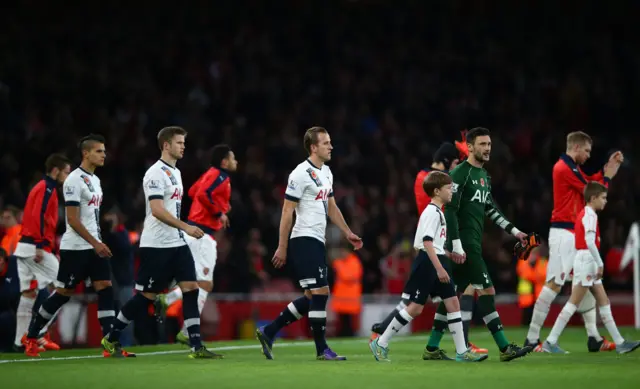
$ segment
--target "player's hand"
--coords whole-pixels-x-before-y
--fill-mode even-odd
[[[617,151],[610,157],[609,161],[612,162],[614,162],[618,164],[622,164],[624,161],[624,156],[622,152],[621,151]]]
[[[363,243],[361,238],[355,234],[351,232],[349,233],[348,233],[346,237],[349,242],[353,245],[355,251],[363,247]]]
[[[461,264],[465,262],[466,258],[466,254],[462,253],[462,254],[454,252],[451,252],[451,253],[450,257],[453,262],[457,264]]]
[[[520,241],[522,245],[526,247],[528,244],[528,238],[527,240],[528,235],[526,233],[522,232],[518,232],[515,236]]]
[[[441,283],[445,283],[445,284],[450,282],[450,278],[449,275],[445,269],[441,266],[437,269],[437,276]]]
[[[108,258],[112,257],[112,253],[108,246],[102,242],[98,242],[97,244],[93,246],[95,250],[99,257],[104,258]]]
[[[279,246],[276,251],[272,259],[272,263],[276,269],[278,269],[284,266],[286,262],[287,251],[287,247],[281,247]]]
[[[603,275],[603,267],[601,266],[599,266],[596,275],[596,280],[598,280],[602,279]]]
[[[222,214],[222,215],[220,218],[220,220],[222,224],[222,228],[225,229],[229,227],[230,227],[230,221],[227,215],[226,214]]]
[[[204,232],[198,227],[192,225],[188,225],[188,227],[184,230],[188,235],[197,239],[199,239],[203,237],[204,236]]]

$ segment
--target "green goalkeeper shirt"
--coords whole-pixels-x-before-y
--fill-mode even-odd
[[[447,248],[451,249],[453,240],[460,239],[465,251],[481,251],[485,215],[493,222],[508,233],[514,233],[514,225],[506,219],[493,202],[489,177],[485,169],[476,167],[465,161],[449,172],[453,182],[453,194],[451,203],[445,206],[445,215],[447,226]]]

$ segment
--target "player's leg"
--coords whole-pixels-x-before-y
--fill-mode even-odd
[[[609,300],[601,280],[598,280],[592,285],[591,290],[596,300],[597,305],[598,305],[601,318],[603,323],[616,345],[616,351],[621,354],[632,352],[640,347],[640,342],[636,341],[628,341],[623,338],[618,329],[613,317]]]
[[[60,263],[58,272],[55,283],[56,289],[41,306],[36,315],[34,315],[30,324],[27,336],[27,343],[25,346],[25,353],[29,356],[39,356],[37,340],[39,334],[41,330],[53,317],[60,308],[69,301],[74,292],[76,285],[87,277],[87,267],[85,261],[80,251],[68,250],[60,250]]]
[[[569,231],[557,228],[551,228],[549,234],[549,259],[546,271],[546,284],[542,289],[535,303],[531,322],[525,342],[525,346],[529,346],[536,347],[535,351],[542,351],[540,345],[540,332],[543,327],[551,305],[560,291],[565,281],[563,258],[572,261],[574,254],[574,235]]]
[[[475,296],[476,290],[472,285],[468,285],[461,296],[459,301],[461,308],[465,341],[473,351],[475,353],[487,354],[488,352],[487,348],[482,348],[478,347],[474,344],[469,341],[469,330],[472,322],[474,309],[476,304]]]
[[[371,340],[375,339],[385,331],[396,315],[400,311],[406,308],[409,303],[409,296],[403,293],[401,297],[401,301],[396,306],[385,318],[382,322],[373,324],[371,329],[372,333]]]
[[[427,344],[423,352],[423,360],[451,360],[442,349],[439,348],[441,340],[448,326],[447,309],[444,302],[440,302],[436,310],[432,330]],[[460,264],[451,263],[450,265],[452,270],[454,285],[455,283],[457,290],[465,290],[469,284],[469,280],[467,273],[466,263]]]
[[[32,312],[37,296],[37,290],[32,288],[31,282],[34,277],[33,273],[29,265],[28,261],[33,261],[33,258],[24,258],[16,257],[20,291],[21,293],[20,300],[16,312],[16,328],[13,348],[15,351],[24,352],[23,339],[28,329],[32,316]]]
[[[403,296],[408,296],[409,302],[405,308],[397,312],[389,325],[380,337],[370,342],[369,347],[374,356],[377,361],[389,361],[388,354],[389,351],[388,346],[391,337],[397,333],[405,326],[421,313],[431,290],[435,276],[431,270],[430,272],[428,260],[423,257],[427,255],[422,250],[414,261],[415,264],[407,281],[403,290]]]
[[[479,313],[481,314],[485,324],[493,336],[494,340],[500,351],[500,357],[501,361],[509,361],[524,356],[533,349],[530,347],[521,348],[514,344],[509,342],[505,335],[503,326],[495,306],[495,290],[484,260],[481,255],[481,249],[476,251],[468,250],[466,261],[470,279],[470,284],[477,290],[479,295],[478,302]]]
[[[584,286],[580,280],[579,272],[576,271],[571,294],[568,302],[564,306],[557,318],[548,337],[542,345],[542,351],[550,353],[561,354],[566,354],[567,352],[558,346],[558,340],[563,331],[580,304],[588,290],[588,286]]]
[[[98,305],[97,315],[101,328],[103,337],[107,336],[111,330],[115,317],[115,294],[111,280],[111,268],[109,259],[99,257],[94,250],[84,250],[83,254],[89,264],[89,277],[95,290],[97,295]]]
[[[140,250],[140,264],[135,285],[137,293],[123,305],[121,309],[113,323],[111,330],[107,336],[103,337],[101,344],[105,352],[104,356],[121,357],[129,356],[123,351],[119,341],[121,333],[127,326],[139,316],[145,313],[150,305],[155,301],[155,296],[166,288],[173,277],[171,274],[172,270],[170,261],[173,259],[173,248],[166,249],[143,247]]]
[[[183,311],[184,325],[187,330],[192,351],[189,355],[190,358],[203,359],[221,359],[223,356],[207,349],[202,343],[200,320],[200,312],[198,299],[200,294],[196,277],[195,263],[191,251],[187,245],[176,248],[171,263],[173,269],[171,278],[175,278],[183,293]]]
[[[216,253],[217,247],[216,241],[208,235],[206,235],[200,239],[195,239],[190,237],[186,240],[194,260],[196,276],[198,287],[198,310],[200,317],[208,297],[208,294],[212,292],[213,288],[213,276],[217,257]],[[175,338],[181,343],[186,344],[188,341],[188,330],[184,324],[181,330]]]
[[[35,306],[36,305],[39,307],[54,290],[53,283],[55,282],[59,267],[59,262],[57,257],[51,253],[44,251],[42,260],[33,267],[33,271],[35,278],[35,286],[40,289],[36,298],[36,304],[35,303],[33,312],[37,312]],[[48,335],[48,330],[51,324],[55,322],[60,311],[57,311],[41,330],[38,336],[38,342],[39,346],[51,351],[55,351],[60,350],[60,346],[51,340]]]
[[[487,353],[476,353],[465,338],[463,323],[463,315],[460,303],[456,295],[456,289],[453,282],[445,283],[439,282],[436,276],[435,284],[431,296],[438,296],[442,299],[447,311],[447,322],[449,330],[453,338],[456,350],[456,361],[461,362],[480,362],[488,358]],[[446,263],[446,258],[442,256],[440,261],[444,262],[445,267],[450,274],[448,263]]]

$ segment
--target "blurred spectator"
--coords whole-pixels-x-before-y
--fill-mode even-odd
[[[358,320],[362,307],[362,282],[363,268],[359,257],[349,248],[340,248],[332,250],[329,254],[330,256],[330,262],[333,272],[333,284],[331,288],[331,308],[338,318],[338,336],[350,337],[355,336]]]
[[[22,227],[20,223],[21,215],[21,211],[17,208],[13,206],[9,206],[2,211],[1,219],[0,223],[4,230],[4,235],[0,243],[0,245],[8,255],[12,255],[20,239]]]

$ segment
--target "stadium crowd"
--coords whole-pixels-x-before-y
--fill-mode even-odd
[[[610,204],[602,216],[604,255],[624,245],[628,228],[638,215],[640,176],[632,174],[640,167],[632,146],[640,144],[640,132],[628,126],[635,121],[633,102],[638,100],[640,57],[632,41],[634,22],[622,23],[615,3],[606,8],[582,5],[577,18],[573,4],[558,5],[553,16],[527,2],[413,2],[402,9],[375,1],[321,3],[240,1],[217,4],[215,12],[201,12],[209,2],[197,1],[173,9],[154,4],[153,17],[139,4],[86,4],[73,8],[56,4],[15,5],[14,17],[3,24],[0,45],[0,142],[5,148],[0,158],[0,208],[23,207],[29,188],[41,178],[45,156],[61,150],[78,159],[77,140],[88,133],[101,133],[107,138],[108,164],[98,172],[104,192],[105,232],[139,231],[145,213],[140,179],[159,154],[154,136],[166,124],[180,125],[188,130],[186,157],[178,164],[187,187],[208,167],[208,150],[220,141],[231,144],[241,165],[232,180],[231,228],[219,236],[215,292],[247,292],[275,288],[292,291],[296,287],[269,263],[277,242],[277,229],[288,172],[305,157],[301,142],[305,128],[321,124],[329,130],[335,147],[330,165],[336,179],[335,195],[353,231],[363,237],[365,247],[359,254],[364,267],[363,293],[398,291],[412,259],[411,248],[417,217],[412,187],[416,172],[430,165],[432,152],[444,141],[460,140],[460,130],[480,125],[492,129],[493,151],[489,169],[496,202],[520,229],[547,235],[551,208],[551,168],[564,149],[566,132],[582,128],[595,138],[594,153],[585,171],[600,169],[611,150],[622,149],[627,160],[612,184]],[[516,280],[512,248],[515,241],[493,226],[487,228],[484,248],[498,292],[514,292]],[[333,247],[341,246],[340,232],[330,228],[328,242]],[[134,247],[124,252],[126,280]],[[3,214],[4,228],[17,213],[11,209]]]

